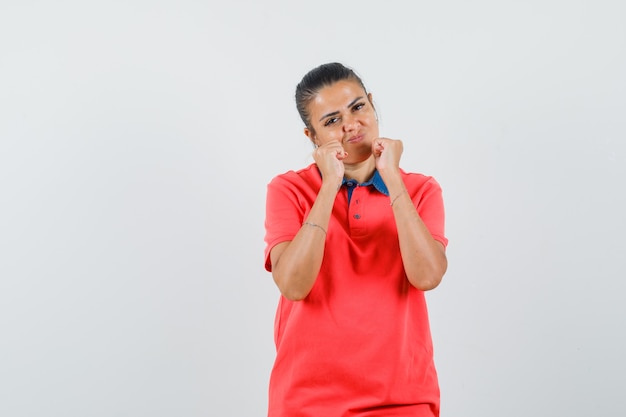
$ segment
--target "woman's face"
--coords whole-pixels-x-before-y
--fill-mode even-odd
[[[315,145],[321,146],[332,141],[337,141],[341,143],[344,149],[348,154],[348,158],[343,161],[348,163],[361,161],[371,156],[371,142],[379,136],[377,116],[371,100],[371,94],[367,95],[358,82],[354,80],[342,80],[321,89],[308,106],[312,130],[305,128],[305,133]]]

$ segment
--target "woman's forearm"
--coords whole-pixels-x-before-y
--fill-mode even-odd
[[[415,287],[421,290],[426,291],[437,287],[441,281],[447,269],[447,260],[443,245],[434,239],[417,212],[412,200],[404,185],[400,176],[397,175],[388,180],[388,187],[398,234],[400,250],[405,271],[409,282]]]
[[[337,186],[324,183],[311,209],[302,226],[292,241],[279,244],[274,247],[271,252],[272,272],[273,277],[282,294],[287,298],[294,301],[304,299],[311,290],[319,273],[323,259],[326,237],[330,218],[337,191]]]

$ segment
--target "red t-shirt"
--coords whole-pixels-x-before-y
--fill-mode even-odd
[[[424,294],[409,283],[403,268],[395,222],[389,197],[372,186],[356,186],[349,205],[345,186],[337,195],[328,227],[323,261],[320,272],[312,289],[304,300],[295,302],[280,297],[275,320],[275,340],[277,353],[270,379],[268,416],[272,417],[407,416],[439,416],[439,391],[427,310]],[[276,244],[293,239],[310,211],[321,185],[321,175],[313,164],[297,172],[291,171],[276,177],[268,184],[266,215],[266,233],[265,268],[271,272],[270,251]],[[422,219],[435,239],[447,245],[444,233],[444,210],[440,185],[431,177],[401,171],[405,185]]]

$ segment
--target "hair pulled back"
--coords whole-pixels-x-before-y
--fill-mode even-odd
[[[296,106],[299,114],[306,127],[313,131],[310,121],[310,115],[307,109],[309,104],[315,97],[321,89],[343,80],[353,80],[359,83],[367,95],[367,91],[361,79],[352,69],[347,67],[340,63],[334,62],[321,65],[311,70],[305,75],[297,86],[295,96]]]

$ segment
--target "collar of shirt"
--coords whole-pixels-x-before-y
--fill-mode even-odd
[[[348,201],[350,201],[352,191],[357,184],[360,186],[366,186],[373,185],[375,189],[386,196],[390,196],[388,190],[382,178],[376,169],[371,179],[362,183],[358,184],[355,180],[346,180],[344,176],[341,186],[346,186],[348,190]],[[321,177],[321,172],[318,167],[318,171]]]
[[[371,179],[365,182],[359,184],[354,180],[347,180],[344,178],[341,185],[350,188],[356,186],[357,184],[360,186],[366,186],[373,185],[376,190],[387,196],[389,196],[388,190],[382,178],[377,170],[376,170],[373,175]]]
[[[359,184],[354,180],[347,180],[344,178],[341,185],[347,187],[348,195],[348,202],[350,202],[353,190],[356,185],[363,186],[367,186],[372,185],[376,190],[385,195],[389,196],[388,190],[382,178],[376,169],[371,179],[365,182]]]

